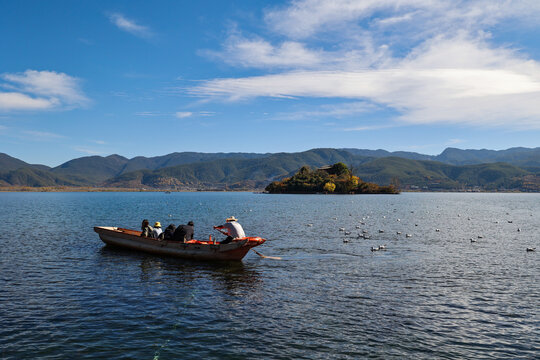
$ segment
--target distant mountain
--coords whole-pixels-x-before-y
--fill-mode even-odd
[[[19,169],[24,168],[31,168],[41,170],[47,170],[50,168],[44,165],[39,165],[29,164],[23,161],[16,158],[10,156],[4,153],[0,153],[0,173]]]
[[[520,188],[524,176],[530,175],[528,171],[506,163],[495,163],[461,166],[451,165],[433,161],[412,160],[394,157],[376,159],[363,165],[356,174],[363,180],[383,184],[390,184],[393,179],[398,179],[403,188],[417,187],[431,190],[456,189],[462,189],[478,187],[488,190]]]
[[[120,173],[128,161],[128,159],[118,155],[111,155],[106,157],[96,156],[89,156],[71,160],[55,168],[51,169],[51,173],[58,175],[71,175],[86,179],[86,184],[96,185],[107,179],[115,176]]]
[[[263,158],[247,159],[225,159],[193,164],[188,164],[165,168],[153,171],[143,170],[127,173],[107,181],[106,185],[117,187],[130,186],[144,186],[162,188],[173,187],[190,189],[214,187],[221,188],[263,188],[269,182],[294,173],[303,165],[318,167],[331,163],[341,162],[350,163],[358,163],[359,159],[347,151],[331,149],[316,149],[298,153],[280,153],[267,156]]]
[[[226,159],[249,159],[262,158],[268,156],[268,154],[248,153],[217,153],[177,152],[166,155],[148,158],[146,157],[139,156],[129,160],[125,165],[121,172],[121,174],[133,171],[146,169],[153,170],[180,165],[194,163],[205,162]]]
[[[484,149],[480,150],[463,150],[455,148],[447,148],[439,155],[433,158],[434,160],[455,165],[467,165],[484,163],[505,162],[518,166],[530,168],[540,168],[540,148],[532,148],[534,149],[518,147],[505,150],[488,150]]]
[[[192,190],[197,189],[261,189],[273,181],[292,176],[304,165],[314,168],[339,162],[347,164],[362,180],[384,185],[399,181],[404,188],[429,190],[506,189],[519,189],[527,191],[540,191],[540,148],[515,148],[497,151],[491,150],[464,150],[449,148],[439,155],[425,155],[412,152],[389,152],[385,150],[347,149],[314,149],[302,152],[265,154],[251,153],[207,153],[185,152],[153,157],[138,157],[128,159],[119,155],[102,156],[91,156],[74,159],[52,169],[42,165],[32,165],[0,152],[0,186],[93,186]]]
[[[27,167],[0,173],[0,183],[4,186],[18,186],[39,187],[62,186],[82,186],[87,184],[86,179],[77,179],[71,176],[65,177],[57,175],[48,170],[43,170]]]
[[[402,152],[404,151],[389,152],[385,150],[379,150],[353,149],[349,148],[343,149],[357,155],[374,158],[390,157],[391,156],[414,160],[430,160],[455,165],[470,165],[486,163],[505,162],[518,166],[533,169],[540,169],[540,148],[528,148],[518,147],[505,150],[465,150],[454,148],[446,148],[440,155],[426,155],[413,152]]]
[[[359,149],[349,148],[348,147],[340,150],[344,150],[356,155],[366,157],[377,158],[388,157],[393,156],[407,159],[418,160],[434,160],[435,156],[421,154],[413,152],[406,152],[402,151],[390,152],[382,149],[376,150]]]

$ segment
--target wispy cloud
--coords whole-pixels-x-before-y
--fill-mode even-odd
[[[84,153],[90,155],[103,155],[104,153],[104,152],[90,148],[84,147],[74,147],[74,150],[80,152],[80,153]]]
[[[175,114],[175,118],[176,117],[180,119],[190,117],[194,114],[191,112],[176,112]]]
[[[327,118],[336,119],[354,116],[365,113],[371,112],[379,108],[376,105],[365,102],[350,102],[348,103],[325,105],[320,106],[315,110],[296,111],[287,113],[280,113],[270,118],[273,120],[296,121],[311,121],[318,120],[322,118]]]
[[[207,99],[218,98],[230,100],[250,99],[255,97],[345,99],[379,105],[381,109],[392,109],[399,121],[418,124],[449,123],[489,127],[540,128],[540,63],[517,50],[498,44],[492,40],[489,30],[500,22],[514,19],[535,27],[533,18],[540,10],[540,2],[525,0],[508,1],[378,0],[350,1],[296,0],[288,5],[267,10],[264,19],[267,29],[264,36],[242,36],[236,29],[224,43],[221,51],[212,54],[232,65],[260,69],[260,75],[245,77],[213,79],[202,82],[188,90],[191,94]],[[340,114],[328,112],[327,115],[339,118]]]
[[[80,80],[63,73],[59,73],[52,71],[45,71],[27,70],[22,73],[3,73],[0,77],[4,81],[0,86],[9,91],[0,92],[0,110],[10,111],[13,110],[42,110],[58,108],[69,108],[85,106],[91,101],[85,95],[80,88]]]
[[[125,31],[133,35],[143,38],[149,38],[153,36],[153,31],[149,27],[138,24],[133,20],[129,19],[122,14],[118,13],[108,13],[107,15],[110,21],[115,25],[121,30]]]
[[[233,34],[228,38],[223,47],[222,51],[201,51],[201,54],[220,59],[230,64],[248,67],[264,68],[271,67],[311,67],[321,64],[323,54],[319,51],[307,49],[303,43],[292,41],[285,41],[278,45],[274,45],[264,39],[257,37],[250,39],[245,38],[238,34]]]
[[[454,145],[458,144],[463,143],[466,141],[462,139],[449,139],[446,143],[445,145],[450,146],[450,145]]]
[[[38,140],[53,140],[58,139],[65,138],[65,136],[54,133],[48,132],[26,130],[21,132],[23,133],[23,134],[31,136],[33,139]]]
[[[101,145],[105,145],[106,143],[105,141],[101,140],[93,140],[94,143]]]
[[[343,129],[343,131],[368,131],[379,130],[384,129],[397,127],[399,125],[392,124],[394,125],[376,125],[360,126],[348,128]]]
[[[139,112],[135,113],[136,116],[147,117],[155,117],[167,115],[165,114],[160,112],[152,111],[142,111],[144,112]]]

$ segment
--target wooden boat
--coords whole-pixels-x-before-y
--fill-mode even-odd
[[[177,241],[166,240],[162,240],[141,236],[141,231],[114,227],[106,227],[96,226],[93,230],[98,233],[102,241],[107,244],[146,252],[161,255],[186,258],[210,260],[241,260],[247,253],[252,248],[262,244],[267,240],[259,237],[248,237],[236,239],[227,244],[221,244],[208,241],[191,240],[185,243]]]

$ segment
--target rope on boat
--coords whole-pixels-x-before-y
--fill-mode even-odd
[[[257,251],[253,249],[251,250],[253,251],[258,255],[263,258],[278,260],[282,260],[282,258],[280,257],[267,256],[262,254]]]

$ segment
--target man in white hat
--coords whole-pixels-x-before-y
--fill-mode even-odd
[[[225,224],[219,226],[215,226],[212,228],[216,229],[226,235],[228,237],[219,244],[226,244],[230,242],[234,239],[246,237],[245,233],[242,227],[234,216],[230,216],[232,217],[227,218]]]

